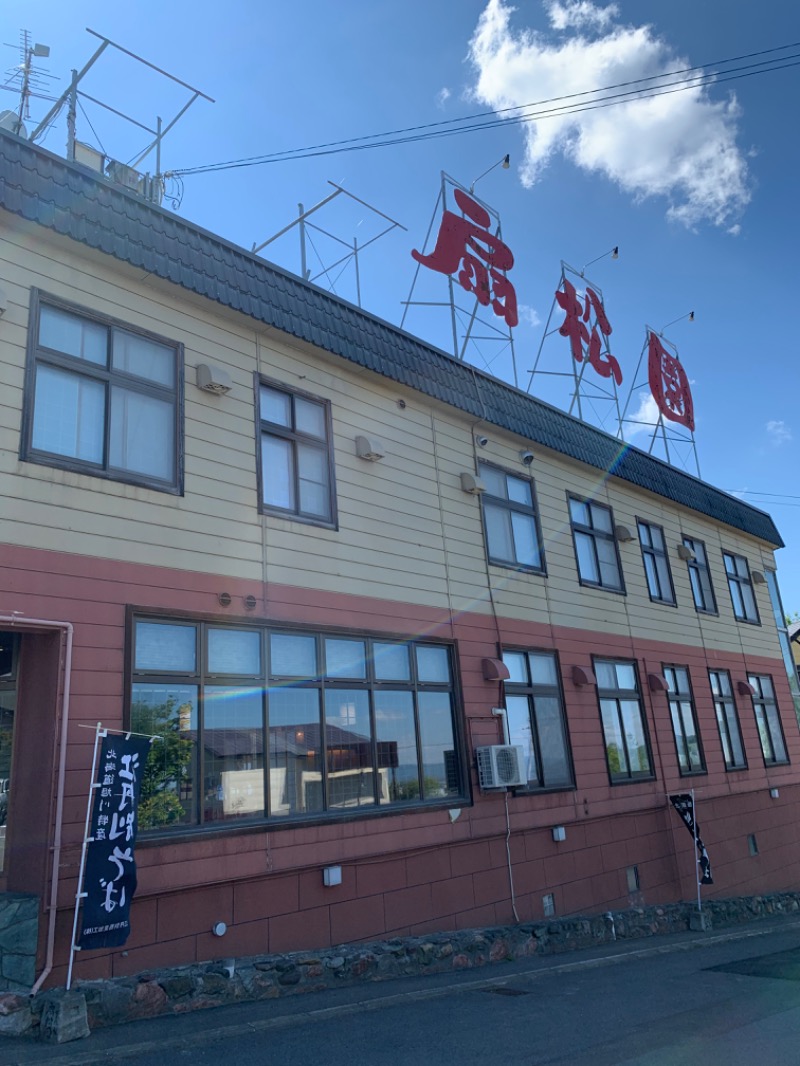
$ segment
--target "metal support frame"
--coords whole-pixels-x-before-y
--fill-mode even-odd
[[[327,182],[335,190],[306,211],[302,203],[298,203],[298,217],[260,244],[253,244],[251,251],[257,254],[293,228],[298,227],[300,242],[300,275],[305,281],[315,282],[324,277],[330,290],[336,294],[335,285],[351,262],[354,267],[357,306],[361,307],[361,293],[359,256],[366,248],[397,228],[407,231],[406,227],[386,214],[334,182]],[[351,243],[307,220],[314,214],[342,194],[389,223],[378,233],[362,244],[354,237]],[[323,261],[308,231],[319,233],[347,249],[346,253],[327,265]],[[319,259],[321,269],[314,275],[308,265],[308,244]],[[338,267],[342,267],[334,278],[332,273]]]
[[[620,419],[620,436],[624,439],[625,427],[642,427],[651,432],[646,450],[650,455],[662,451],[666,462],[679,467],[690,473],[695,472],[697,477],[701,477],[700,467],[694,431],[666,419],[660,410],[656,422],[645,422],[628,416],[628,412],[634,402],[637,391],[646,388],[651,395],[648,372],[642,371],[642,367],[648,347],[648,339],[651,332],[656,334],[664,344],[670,348],[675,358],[680,362],[676,346],[659,331],[645,325],[645,337],[630,389]],[[690,461],[694,468],[694,472],[690,468]]]
[[[68,130],[67,159],[75,160],[75,122],[78,97],[83,98],[103,108],[152,135],[154,139],[127,165],[136,168],[152,151],[156,152],[156,178],[161,178],[161,141],[198,98],[203,98],[211,103],[215,102],[211,97],[131,51],[87,27],[87,31],[102,42],[93,55],[79,72],[73,70],[70,86],[55,103],[31,134],[29,140],[34,143],[57,117],[65,103],[68,103],[67,126]],[[190,91],[191,97],[171,120],[164,126],[161,117],[157,117],[155,130],[128,115],[79,90],[78,85],[109,46]]]
[[[611,408],[616,424],[614,434],[622,439],[622,422],[617,385],[614,378],[603,379],[592,370],[587,377],[588,357],[586,352],[582,361],[579,365],[567,350],[563,341],[557,360],[549,359],[551,365],[563,365],[565,359],[570,358],[571,370],[559,370],[539,369],[543,359],[545,343],[552,335],[560,330],[560,325],[551,325],[558,304],[554,294],[545,328],[529,378],[526,391],[530,393],[537,375],[571,380],[572,384],[568,414],[576,413],[578,418],[585,421],[584,407],[591,408],[601,427],[606,429],[607,413],[598,410],[598,404]],[[562,260],[560,276],[556,291],[561,291],[568,273],[580,281],[578,285],[593,288],[604,305],[602,290],[598,285],[587,280],[584,273],[585,269],[578,271]],[[601,334],[604,354],[611,356],[608,338]],[[548,357],[553,345],[548,350]]]
[[[448,300],[423,300],[414,298],[422,265],[417,261],[407,300],[402,302],[403,308],[400,327],[404,328],[410,307],[428,307],[449,308],[453,354],[456,359],[466,362],[468,354],[477,355],[488,371],[503,351],[510,351],[514,384],[519,387],[513,328],[505,324],[501,327],[497,325],[497,316],[483,308],[479,301],[454,283],[452,275],[447,276]],[[440,187],[421,251],[423,255],[430,252],[431,237],[436,221],[444,210],[461,211],[454,202],[451,208],[448,202],[448,193],[457,188],[465,193],[482,206],[489,214],[493,224],[492,234],[502,240],[501,220],[497,210],[481,199],[469,188],[442,171]],[[479,342],[500,346],[488,360]],[[504,165],[504,159],[494,165]]]

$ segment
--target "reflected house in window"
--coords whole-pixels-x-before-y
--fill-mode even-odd
[[[379,804],[402,798],[414,799],[419,797],[416,766],[399,767],[397,743],[380,741],[377,746],[377,772],[373,765],[372,746],[369,737],[328,724],[325,733],[325,749],[327,753],[326,780],[330,806],[348,808],[374,804],[376,791]],[[204,789],[203,822],[244,816],[261,816],[264,812],[264,776],[261,729],[207,729],[202,737],[206,764],[214,766],[214,773],[207,776]],[[298,815],[323,810],[323,775],[318,767],[321,748],[320,728],[318,722],[295,726],[274,726],[270,728],[269,810],[272,815]]]

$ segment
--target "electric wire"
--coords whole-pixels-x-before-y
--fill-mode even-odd
[[[800,53],[720,71],[714,70],[658,86],[648,86],[643,83],[658,81],[699,70],[704,71],[708,65],[717,66],[793,48],[800,47],[800,41],[789,44],[720,61],[716,64],[706,64],[567,95],[419,126],[408,127],[384,133],[368,135],[301,148],[172,171],[171,174],[187,175],[332,154],[374,147],[410,143],[510,124],[533,121],[548,117],[561,117],[637,99],[648,99],[709,84],[718,84],[799,65],[786,60],[800,60]],[[601,97],[592,102],[575,104],[579,98],[605,93],[636,84],[636,89]],[[531,112],[526,109],[572,100],[557,107]],[[499,116],[522,110],[523,114],[504,118]]]

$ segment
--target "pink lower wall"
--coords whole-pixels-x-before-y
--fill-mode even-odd
[[[503,645],[554,649],[559,652],[577,785],[574,791],[509,798],[512,871],[519,919],[543,918],[542,896],[552,892],[558,915],[693,897],[692,839],[667,805],[667,793],[697,788],[698,813],[716,881],[704,894],[726,896],[796,887],[800,881],[800,737],[782,661],[502,619],[497,620]],[[419,810],[387,817],[298,828],[290,826],[138,844],[139,889],[132,913],[132,935],[125,949],[79,955],[77,977],[119,975],[157,966],[256,953],[320,947],[347,941],[513,921],[505,841],[506,821],[504,795],[480,793],[472,770],[473,805],[464,806],[454,822],[446,810]],[[0,558],[0,614],[74,622],[75,637],[55,969],[50,983],[63,983],[83,831],[93,732],[80,726],[122,725],[125,607],[191,612],[213,619],[304,623],[320,628],[341,626],[396,636],[432,634],[457,641],[470,766],[475,745],[498,742],[498,684],[482,680],[481,658],[497,654],[498,631],[492,618],[477,614],[449,615],[412,605],[270,585],[265,599],[263,586],[214,576],[3,546]],[[591,666],[591,654],[636,658],[642,681],[665,662],[689,666],[709,773],[689,779],[679,777],[665,694],[642,688],[658,780],[609,786],[595,689],[572,684],[572,665]],[[791,765],[765,769],[749,698],[736,696],[749,770],[725,772],[707,678],[708,666],[730,670],[734,683],[752,670],[774,676]],[[343,867],[343,885],[324,889],[321,868],[332,863]],[[641,892],[629,896],[625,868],[637,865]],[[10,863],[13,871],[15,825],[24,824],[11,807],[9,822]],[[57,686],[51,686],[50,746],[55,741]],[[213,923],[226,922],[229,931],[221,941],[210,933]],[[566,841],[553,843],[552,826],[566,827]],[[755,833],[760,854],[750,855],[747,835]],[[234,600],[226,610],[217,601],[223,590]],[[247,613],[242,600],[252,593],[257,608]],[[52,837],[52,823],[38,830]]]

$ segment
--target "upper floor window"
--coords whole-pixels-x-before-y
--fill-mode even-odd
[[[458,720],[452,648],[427,641],[402,641],[357,635],[226,625],[181,619],[141,618],[134,621],[131,670],[130,729],[159,736],[143,774],[140,819],[141,829],[160,829],[298,819],[320,819],[396,809],[423,803],[451,804],[467,795]]]
[[[629,661],[595,660],[594,664],[605,744],[608,769],[612,783],[619,783],[631,780],[654,777],[643,708],[638,685],[635,664]]]
[[[673,666],[664,666],[664,675],[669,685],[668,698],[673,731],[681,774],[703,773],[706,769],[697,724],[688,671],[685,667]]]
[[[651,600],[675,605],[676,600],[664,540],[663,530],[659,526],[639,520],[637,525],[648,589]]]
[[[544,568],[541,537],[533,484],[530,479],[515,476],[481,461],[479,465],[479,475],[487,490],[481,496],[488,555],[490,562],[502,565],[513,566],[541,572]]]
[[[709,676],[725,763],[726,770],[746,769],[747,765],[729,672],[725,670],[709,670]]]
[[[260,474],[262,510],[328,525],[334,523],[332,438],[329,403],[282,387],[261,383],[259,389]]]
[[[711,579],[707,556],[704,542],[684,535],[683,544],[694,556],[687,561],[688,570],[695,607],[699,611],[717,614],[717,607]]]
[[[761,624],[754,595],[748,562],[746,558],[733,553],[723,552],[723,557],[734,613],[737,620]]]
[[[552,789],[573,788],[574,780],[567,735],[562,694],[558,677],[558,663],[554,653],[546,652],[504,651],[503,661],[511,675],[505,683],[505,697],[510,743],[522,746],[525,753],[529,786],[533,788]]]
[[[23,459],[168,491],[181,491],[181,346],[91,312],[33,293],[22,454]]]
[[[754,690],[753,703],[761,746],[764,760],[767,765],[785,763],[789,762],[772,680],[769,675],[748,675],[748,681]]]
[[[616,541],[613,530],[613,514],[610,508],[595,501],[570,497],[569,506],[573,538],[580,582],[584,584],[623,592],[621,569]]]

